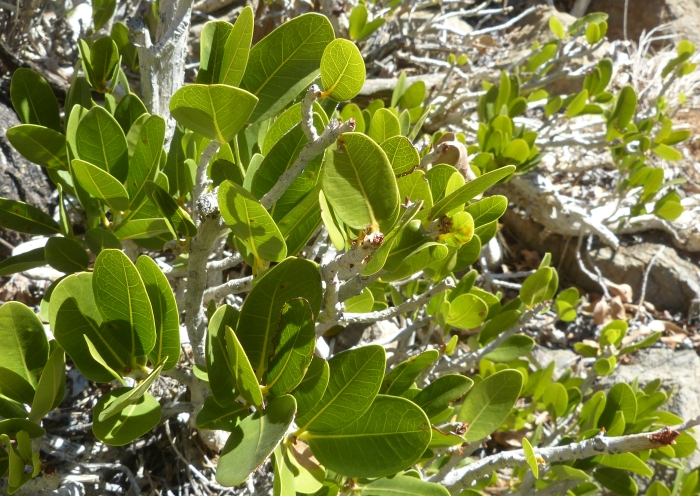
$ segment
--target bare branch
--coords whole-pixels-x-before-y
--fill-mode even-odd
[[[203,296],[203,301],[205,304],[212,299],[218,300],[230,294],[238,294],[252,290],[253,276],[248,276],[242,278],[229,280],[225,283],[215,287],[206,289]]]

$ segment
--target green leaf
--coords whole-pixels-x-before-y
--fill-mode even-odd
[[[116,0],[96,0],[93,4],[93,10],[92,15],[94,30],[96,34],[111,18],[114,13],[116,6]]]
[[[266,383],[266,387],[272,395],[280,396],[295,389],[301,382],[310,363],[315,347],[315,328],[312,311],[305,299],[294,299],[284,304],[279,323],[279,329],[274,348],[274,353],[269,361]]]
[[[433,205],[428,215],[428,220],[434,220],[462,205],[479,195],[498,182],[510,175],[515,171],[515,166],[510,165],[495,170],[482,175],[471,181],[445,197]],[[436,198],[435,193],[432,198]]]
[[[464,329],[472,329],[477,327],[486,319],[488,312],[488,306],[482,299],[472,294],[463,294],[454,299],[450,305],[450,309],[445,321],[451,326]]]
[[[391,396],[378,395],[367,411],[360,417],[338,430],[320,433],[307,433],[302,436],[309,444],[314,455],[327,469],[349,477],[382,477],[392,475],[413,465],[422,455],[430,442],[431,434],[429,420],[421,409],[407,399]]]
[[[222,406],[217,403],[213,396],[209,396],[205,399],[203,408],[198,414],[196,420],[196,426],[200,429],[233,431],[240,420],[249,414],[250,407],[238,403],[234,403],[229,406]]]
[[[79,272],[87,270],[90,260],[89,254],[78,242],[73,239],[62,237],[51,237],[47,242],[44,249],[46,262],[55,269],[61,272],[68,273]]]
[[[410,86],[406,90],[399,100],[399,106],[402,108],[412,109],[421,106],[425,100],[426,92],[426,87],[425,82],[420,80],[415,82]]]
[[[55,234],[60,232],[60,228],[53,218],[40,209],[26,203],[12,199],[0,198],[0,227],[28,234],[43,235]]]
[[[471,215],[476,228],[494,221],[500,219],[507,209],[508,201],[506,197],[499,195],[494,195],[480,200],[466,207],[465,211]]]
[[[127,407],[139,401],[146,393],[155,380],[159,377],[164,365],[166,356],[150,373],[148,376],[137,384],[134,388],[130,388],[128,392],[120,396],[98,413],[94,414],[93,418],[101,423],[123,411]]]
[[[376,345],[370,345],[359,348],[345,351],[334,356],[329,360],[330,378],[323,396],[310,412],[305,415],[297,417],[297,423],[302,431],[307,430],[315,432],[327,432],[335,430],[351,422],[361,416],[370,406],[381,385],[385,363],[385,353],[383,347]]]
[[[58,102],[50,87],[44,78],[32,69],[19,68],[13,73],[10,88],[10,97],[14,108],[23,124],[32,124],[47,127],[57,132],[61,132],[61,125]]]
[[[235,334],[231,327],[227,326],[225,335],[229,358],[230,365],[235,379],[237,390],[242,397],[249,403],[254,405],[260,408],[263,400],[261,389],[249,360]]]
[[[539,467],[536,454],[535,454],[532,446],[527,438],[523,438],[522,441],[523,450],[525,455],[526,460],[536,480],[539,478]],[[550,20],[555,19],[553,16]]]
[[[11,399],[1,394],[0,395],[0,416],[6,419],[24,419],[27,417],[27,413],[22,404]],[[1,467],[0,465],[0,473],[2,473]],[[0,456],[1,458],[1,451]]]
[[[98,439],[109,446],[123,446],[137,439],[152,429],[161,421],[161,407],[157,400],[147,393],[135,402],[125,408],[117,415],[112,416],[102,422],[99,419],[103,411],[124,396],[131,392],[133,388],[117,388],[103,395],[98,401],[93,410],[93,432]]]
[[[301,113],[301,102],[291,106],[287,109],[273,122],[265,135],[261,148],[261,153],[266,156],[280,140],[296,126],[299,124],[302,118]],[[316,100],[313,105],[313,112],[317,114],[323,124],[324,128],[328,123],[327,118],[324,119],[325,113],[319,103]]]
[[[126,183],[126,189],[129,196],[129,206],[131,210],[140,205],[145,196],[145,185],[148,180],[154,181],[159,169],[165,136],[166,125],[164,119],[157,115],[152,115],[146,119],[141,126],[139,133],[139,137],[129,162],[129,168]]]
[[[197,74],[196,83],[205,85],[218,84],[224,83],[222,80],[223,60],[225,52],[225,48],[234,26],[225,21],[212,21],[206,23],[202,30],[200,38],[200,61],[199,70]],[[245,66],[245,62],[237,71],[242,76]],[[246,48],[250,49],[250,41],[249,39]],[[225,83],[232,86],[238,86],[236,84]],[[238,42],[245,42],[239,38]]]
[[[0,262],[0,277],[19,272],[46,265],[44,252],[44,248],[43,247],[25,252],[21,254],[9,257]]]
[[[32,439],[40,438],[46,434],[45,429],[35,423],[25,419],[6,419],[4,420],[0,420],[0,435],[7,435],[11,437],[16,438],[18,432],[25,431],[29,436]]]
[[[322,183],[323,192],[339,218],[353,229],[364,229],[370,226],[375,230],[389,231],[399,210],[399,193],[393,171],[384,152],[373,140],[359,133],[344,133],[339,140],[341,151],[334,151],[329,155],[323,172]]]
[[[100,354],[93,343],[87,335],[84,335],[85,342],[86,342],[89,353],[92,358],[96,362],[104,368],[112,377],[112,379],[119,381],[123,386],[126,386],[126,382],[121,375],[112,368],[104,359]],[[126,372],[126,367],[121,368]]]
[[[351,118],[355,119],[355,131],[358,132],[364,133],[366,129],[365,125],[365,121],[361,110],[358,105],[353,103],[348,103],[350,104],[345,105],[340,112],[340,117],[344,123]]]
[[[319,203],[319,188],[317,187],[311,191],[287,214],[278,222],[278,226],[287,246],[287,252],[289,256],[295,256],[303,249],[321,224],[322,214]]]
[[[618,410],[623,413],[626,423],[630,424],[635,421],[637,413],[637,402],[635,393],[627,383],[622,382],[613,386],[608,393],[606,405],[600,417],[598,426],[609,428],[615,414]]]
[[[324,90],[322,97],[329,97],[338,102],[350,100],[360,92],[365,81],[366,74],[364,61],[360,52],[353,42],[339,38],[330,42],[325,48],[320,63],[321,80]]]
[[[368,134],[369,137],[377,143],[382,143],[392,137],[401,135],[401,127],[398,119],[389,109],[381,108],[376,111],[372,117]]]
[[[124,253],[118,250],[108,249],[102,251],[95,261],[92,284],[96,305],[106,324],[118,330],[122,337],[124,346],[130,351],[132,357],[146,355],[154,348],[156,337],[155,323],[152,309],[145,286],[135,266]]]
[[[542,397],[542,401],[550,411],[555,418],[561,418],[566,412],[568,401],[568,394],[564,385],[558,382],[553,382],[546,387]]]
[[[411,171],[420,165],[420,158],[418,152],[409,139],[404,136],[394,136],[381,143],[381,147],[384,151],[391,165],[395,175],[405,174]],[[432,204],[425,207],[429,209]]]
[[[95,106],[78,122],[76,136],[76,147],[77,157],[83,161],[87,162],[110,174],[119,183],[125,182],[129,166],[127,141],[121,127],[114,117],[104,108]]]
[[[293,420],[296,409],[296,402],[292,396],[272,397],[265,409],[260,409],[254,414],[243,419],[233,431],[229,437],[221,453],[217,467],[216,480],[221,484],[228,487],[239,485],[255,470],[265,461],[279,443],[289,428]]]
[[[562,39],[566,37],[566,33],[563,26],[559,20],[555,16],[551,16],[548,21],[550,29],[557,38]]]
[[[247,191],[241,186],[229,181],[225,181],[219,186],[218,198],[222,217],[226,223],[232,230],[235,235],[246,242],[255,257],[257,266],[253,268],[255,273],[262,268],[262,260],[281,262],[286,256],[286,244],[276,224],[267,211],[252,194]]]
[[[111,175],[100,168],[90,163],[75,158],[72,163],[73,171],[77,180],[84,189],[91,195],[104,201],[112,209],[118,211],[126,211],[129,207],[128,193],[122,184]]]
[[[598,463],[605,466],[618,469],[632,472],[645,477],[653,477],[654,471],[637,456],[631,453],[621,453],[619,454],[609,454],[603,455],[598,459]]]
[[[236,383],[226,346],[226,327],[236,328],[240,312],[230,305],[221,305],[209,319],[206,341],[206,350],[205,357],[209,379],[209,386],[215,399],[220,406],[233,406],[238,394],[236,390]]]
[[[238,86],[243,78],[248,61],[254,26],[254,16],[252,8],[246,7],[240,13],[226,42],[219,82],[233,86]]]
[[[457,400],[467,392],[472,386],[474,382],[470,379],[462,375],[456,374],[447,374],[437,378],[433,381],[412,399],[414,403],[421,407],[428,417],[433,417],[446,409],[451,402]]]
[[[206,85],[194,84],[180,88],[171,98],[169,106],[171,114],[178,122],[190,130],[207,138],[222,143],[229,143],[243,127],[256,106],[258,102],[257,97],[242,89],[222,84]]]
[[[153,259],[143,254],[137,259],[136,267],[143,281],[153,310],[156,332],[155,346],[148,356],[152,364],[157,364],[167,357],[163,370],[169,370],[175,367],[179,361],[180,351],[180,339],[179,314],[174,294],[166,277]]]
[[[31,405],[35,394],[35,389],[25,378],[14,371],[0,366],[0,393],[2,394],[11,400],[26,404]]]
[[[510,362],[520,357],[524,356],[534,348],[535,344],[534,340],[530,337],[525,335],[516,334],[508,338],[495,349],[483,357],[495,363],[505,363]]]
[[[266,36],[251,49],[247,67],[240,86],[257,97],[259,102],[249,120],[251,122],[262,121],[276,114],[290,103],[318,74],[321,59],[325,48],[334,38],[333,27],[326,17],[320,14],[308,13],[284,23]]]
[[[304,259],[288,258],[263,274],[259,279],[245,300],[241,312],[241,321],[246,323],[245,331],[237,335],[259,379],[261,380],[268,364],[268,359],[273,349],[273,339],[275,335],[279,316],[285,303],[294,298],[304,298],[310,303],[314,316],[318,315],[321,303],[322,291],[320,274],[315,263]]]
[[[25,158],[30,161],[43,167],[50,168],[68,170],[68,160],[66,152],[66,139],[64,135],[52,129],[46,127],[30,124],[22,124],[8,129],[6,133],[7,138],[15,149]]]
[[[169,232],[169,227],[166,221],[162,218],[142,218],[144,219],[129,220],[121,223],[114,228],[114,233],[119,240],[151,238],[160,234]]]
[[[0,352],[0,362],[3,367],[17,374],[34,388],[38,385],[40,375],[49,357],[49,347],[43,326],[37,316],[26,305],[16,302],[10,301],[0,306],[0,343],[4,343]]]
[[[38,422],[53,409],[59,395],[61,396],[58,401],[62,400],[61,389],[65,393],[65,371],[66,364],[64,351],[58,345],[50,356],[39,380],[34,398],[31,404],[32,408],[28,419],[34,422]]]
[[[418,478],[404,475],[397,475],[390,478],[382,478],[374,481],[362,488],[361,496],[393,496],[397,495],[410,496],[449,496],[449,491],[439,484],[426,482]]]
[[[293,473],[289,463],[285,456],[284,443],[280,443],[274,450],[273,465],[274,480],[273,481],[273,496],[296,496],[294,473]]]
[[[93,343],[99,356],[103,357],[109,368],[115,368],[123,371],[129,363],[129,351],[122,346],[121,341],[112,334],[101,328],[102,318],[96,306],[92,289],[93,273],[82,273],[68,276],[61,280],[52,293],[49,306],[49,323],[56,339],[85,377],[96,382],[112,382],[113,376],[99,361],[94,359],[88,348],[85,337]]]
[[[329,367],[328,362],[314,355],[301,383],[296,388],[292,394],[297,401],[298,408],[297,413],[297,418],[305,417],[316,405],[321,399],[327,387],[329,380]]]
[[[584,89],[579,93],[578,93],[574,99],[568,105],[566,113],[566,117],[570,118],[580,114],[585,107],[588,99],[588,90]]]
[[[348,299],[344,303],[346,313],[366,313],[372,311],[374,304],[374,298],[372,292],[366,287],[360,294]]]
[[[478,441],[493,433],[507,417],[519,397],[523,382],[523,376],[518,370],[506,369],[489,376],[474,387],[465,400],[458,414],[459,421],[468,423],[469,427],[464,437],[469,442]]]
[[[547,294],[549,284],[553,277],[553,269],[549,267],[542,267],[525,279],[520,290],[520,297],[523,304],[530,308],[543,301],[544,301]]]
[[[621,470],[603,467],[596,469],[593,473],[593,478],[605,488],[613,492],[613,494],[620,496],[635,496],[638,492],[638,488],[636,483],[628,474]]]
[[[671,496],[671,491],[665,486],[663,482],[657,481],[653,481],[648,487],[646,492],[646,496]]]
[[[380,393],[389,395],[398,396],[408,390],[422,372],[429,367],[434,364],[439,357],[439,352],[436,350],[427,350],[412,357],[396,366],[390,371],[386,375],[383,380]]]
[[[156,206],[170,227],[175,236],[183,235],[189,238],[196,236],[197,232],[196,226],[187,212],[162,188],[152,181],[146,181],[145,186],[146,193]]]
[[[89,75],[88,79],[92,86],[98,91],[102,93],[110,91],[107,86],[108,80],[112,79],[118,65],[119,57],[119,51],[115,42],[109,37],[103,37],[96,40],[89,49],[90,58],[89,65],[84,58],[82,61],[84,68]],[[113,80],[112,89],[115,84]]]
[[[624,132],[636,113],[636,109],[638,100],[636,93],[631,86],[626,86],[620,91],[612,114],[609,121],[614,123],[620,132]]]
[[[681,152],[663,143],[659,143],[652,148],[652,151],[658,156],[663,159],[670,161],[675,161],[679,160],[684,157]]]

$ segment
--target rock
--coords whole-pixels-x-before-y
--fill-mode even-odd
[[[52,186],[41,167],[29,162],[16,152],[5,136],[7,129],[21,123],[14,112],[0,97],[0,197],[23,201],[50,213]],[[15,246],[27,240],[29,236],[0,228],[0,237]],[[0,255],[9,256],[6,247],[0,246]]]
[[[553,375],[554,380],[558,379],[566,369],[572,366],[578,359],[579,355],[573,351],[567,348],[557,349],[552,349],[537,345],[531,352],[534,359],[545,369],[553,360],[556,363]]]
[[[603,378],[597,384],[606,388],[621,382],[631,384],[637,376],[640,389],[655,379],[661,379],[660,391],[668,392],[674,390],[667,404],[662,408],[671,412],[686,420],[696,417],[700,414],[700,358],[694,350],[681,351],[677,352],[666,348],[653,348],[640,351],[633,355],[633,363],[626,365],[619,365],[611,375]],[[700,448],[687,460],[690,470],[700,466]],[[700,433],[697,429],[694,436],[700,442]]]

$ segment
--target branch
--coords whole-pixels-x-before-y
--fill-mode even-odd
[[[211,182],[208,178],[207,171],[210,162],[219,149],[220,145],[217,141],[211,141],[200,157],[200,161],[195,173],[195,179],[193,187],[192,198],[198,201],[202,197],[207,185]],[[198,222],[197,218],[194,222]]]
[[[250,291],[252,289],[253,275],[241,278],[229,280],[225,283],[215,287],[206,289],[203,296],[203,301],[205,304],[212,299],[219,300],[228,295],[241,293]]]
[[[315,143],[319,138],[318,134],[313,121],[313,103],[319,98],[321,98],[322,94],[319,87],[315,84],[310,86],[301,103],[301,126],[307,139],[308,143]]]
[[[681,431],[700,425],[700,416],[674,427],[668,427],[649,433],[644,433],[608,438],[604,437],[604,433],[578,443],[548,448],[535,448],[535,455],[548,464],[578,459],[582,459],[605,454],[618,454],[653,449],[674,444],[675,438],[679,436]],[[453,473],[456,479],[451,485],[447,480],[446,485],[452,486],[452,492],[471,487],[472,482],[496,470],[519,467],[527,468],[529,465],[522,450],[507,451],[481,459],[458,470]]]

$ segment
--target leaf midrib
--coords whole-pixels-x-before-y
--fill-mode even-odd
[[[352,156],[347,150],[347,147],[344,147],[349,161],[352,169],[354,173],[359,187],[363,197],[364,202],[366,205],[371,220],[372,228],[374,229],[379,227],[372,207],[369,201],[368,196],[365,190],[364,185],[360,179],[359,172],[356,166]]]

